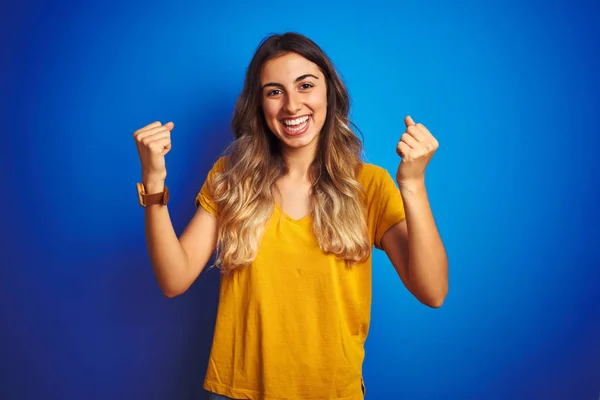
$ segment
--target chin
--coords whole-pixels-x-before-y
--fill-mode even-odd
[[[278,137],[280,143],[285,146],[291,149],[299,149],[304,148],[310,146],[316,142],[318,138],[317,134],[311,132],[301,136],[293,137],[288,136],[284,134],[279,134]]]

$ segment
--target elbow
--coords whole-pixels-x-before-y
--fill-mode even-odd
[[[183,288],[177,287],[174,285],[168,285],[162,284],[164,285],[160,285],[161,290],[164,296],[168,298],[174,298],[179,296],[186,292],[187,288]]]
[[[448,294],[449,286],[447,275],[445,277],[433,279],[413,286],[413,293],[418,300],[425,305],[431,308],[437,309],[442,307]]]
[[[445,296],[441,296],[431,299],[427,300],[429,301],[424,302],[424,304],[431,308],[436,309],[437,309],[441,308],[445,300]]]
[[[168,291],[164,290],[162,291],[165,296],[165,297],[170,298],[174,298],[182,294],[182,293],[174,291]]]
[[[183,294],[188,290],[192,283],[185,276],[181,276],[181,274],[173,276],[174,275],[160,274],[156,273],[158,286],[165,297],[170,298],[174,298],[179,296]]]
[[[446,286],[435,291],[431,291],[423,295],[418,297],[419,301],[430,308],[437,309],[441,308],[444,303],[447,296],[448,291],[448,287]]]

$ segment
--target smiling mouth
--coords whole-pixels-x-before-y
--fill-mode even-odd
[[[311,119],[311,115],[304,115],[306,116],[290,119],[286,119],[280,120],[285,132],[289,135],[298,135],[306,132],[309,126]]]

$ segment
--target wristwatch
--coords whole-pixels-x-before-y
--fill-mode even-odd
[[[143,183],[137,183],[137,187],[138,195],[140,206],[145,207],[150,205],[159,204],[166,205],[169,200],[169,194],[167,186],[165,184],[163,191],[158,193],[148,194],[145,193],[145,189]]]

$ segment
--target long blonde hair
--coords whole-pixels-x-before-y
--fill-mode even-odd
[[[209,190],[219,212],[219,227],[215,265],[224,273],[248,266],[256,256],[266,223],[271,215],[274,207],[273,187],[276,181],[288,172],[277,141],[267,126],[261,106],[260,71],[265,62],[279,55],[291,52],[297,53],[316,64],[324,74],[327,85],[327,116],[319,138],[316,155],[310,169],[312,230],[323,253],[333,254],[343,260],[349,265],[367,260],[371,252],[362,187],[357,180],[362,164],[362,142],[351,128],[349,118],[349,96],[346,88],[326,54],[311,40],[302,35],[294,33],[268,36],[259,46],[248,68],[243,89],[236,104],[232,124],[235,140],[226,151],[224,171],[216,175],[209,183]]]

